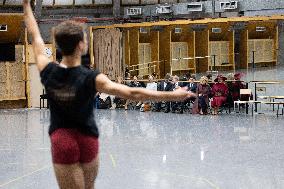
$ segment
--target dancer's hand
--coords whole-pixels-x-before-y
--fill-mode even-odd
[[[196,94],[193,93],[189,91],[187,91],[188,87],[183,87],[178,89],[177,89],[173,92],[175,96],[177,101],[183,101],[188,98],[196,97]]]
[[[23,0],[23,5],[26,5],[30,4],[30,0]]]

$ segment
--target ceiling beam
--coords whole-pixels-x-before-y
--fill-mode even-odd
[[[36,18],[40,18],[42,13],[42,4],[43,0],[35,0],[35,14]]]
[[[114,1],[113,2],[113,16],[116,17],[120,17],[120,10],[121,8],[120,1],[116,0]]]

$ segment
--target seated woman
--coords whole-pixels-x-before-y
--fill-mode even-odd
[[[157,91],[157,84],[158,83],[154,82],[154,77],[151,75],[149,75],[148,78],[149,81],[146,86],[146,89]],[[150,111],[151,107],[151,101],[145,101],[141,106],[140,111],[144,112],[145,111]]]
[[[234,101],[241,100],[249,100],[249,96],[251,95],[243,95],[241,98],[240,93],[240,89],[245,89],[246,87],[246,85],[241,81],[241,77],[244,75],[241,73],[236,73],[234,76],[234,80],[235,80],[232,85],[233,88],[232,93],[232,97]]]
[[[227,100],[228,91],[228,87],[225,82],[227,79],[228,78],[221,76],[223,75],[218,75],[216,79],[213,81],[218,82],[214,84],[212,88],[213,97],[213,101],[211,102],[211,106],[213,109],[213,115],[217,115],[218,113],[219,107],[221,107]]]
[[[200,82],[197,86],[196,91],[197,97],[195,100],[192,111],[192,114],[199,114],[204,115],[208,114],[209,100],[209,96],[211,93],[211,88],[207,81],[209,81],[207,77],[203,76],[202,78],[201,76]]]

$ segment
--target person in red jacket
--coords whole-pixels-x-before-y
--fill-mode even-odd
[[[218,75],[216,79],[213,81],[217,82],[212,87],[212,89],[213,99],[211,103],[211,107],[213,108],[213,115],[219,114],[218,113],[219,107],[221,107],[227,100],[228,91],[228,87],[225,82],[227,78],[222,76],[223,75]]]

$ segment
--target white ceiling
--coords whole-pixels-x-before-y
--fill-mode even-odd
[[[5,5],[22,5],[22,0],[6,0]]]
[[[73,5],[73,0],[55,0],[55,5]]]
[[[52,6],[53,4],[53,0],[43,0],[43,1],[42,5],[45,6]]]
[[[75,0],[75,5],[88,5],[92,4],[92,0]]]
[[[112,0],[95,0],[95,2],[94,0],[95,4],[112,4]]]

